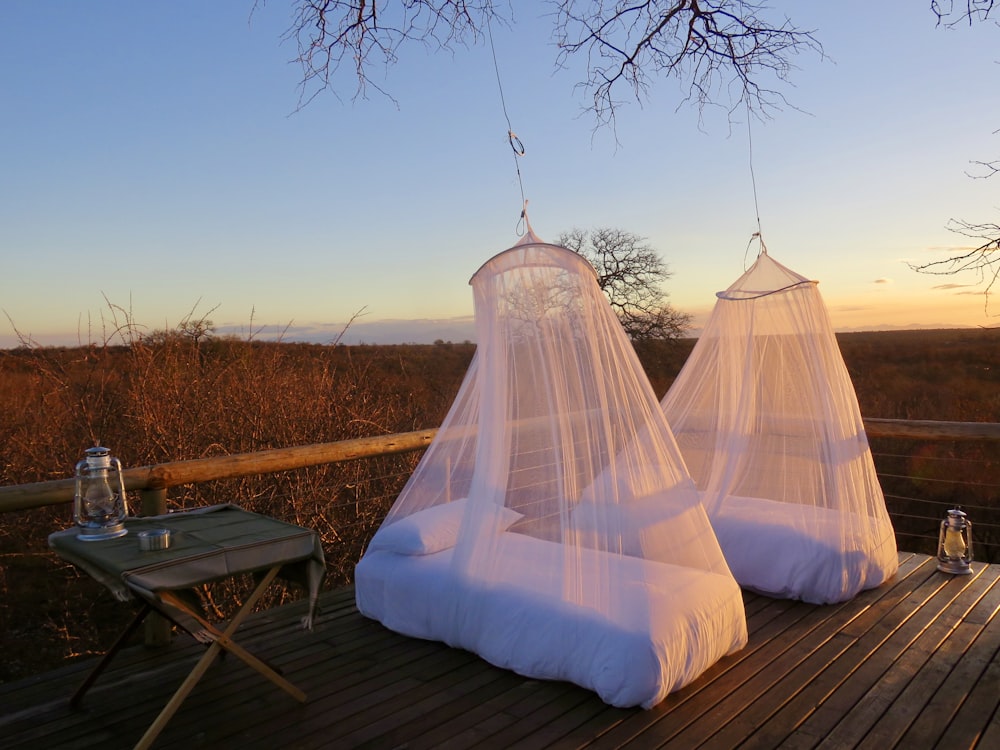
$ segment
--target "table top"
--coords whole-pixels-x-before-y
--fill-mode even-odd
[[[247,511],[234,505],[226,504],[150,517],[126,519],[127,535],[102,541],[81,540],[75,527],[49,535],[49,545],[60,557],[81,568],[112,591],[122,601],[137,595],[146,598],[154,597],[157,591],[186,589],[244,573],[252,573],[281,565],[280,577],[302,584],[309,590],[312,614],[325,571],[325,564],[320,539],[315,531]],[[171,532],[170,545],[164,550],[144,551],[139,548],[138,532],[167,528]]]

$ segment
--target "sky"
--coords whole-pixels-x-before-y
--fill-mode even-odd
[[[0,9],[0,347],[102,343],[125,323],[142,332],[173,328],[185,319],[210,318],[218,333],[323,343],[391,343],[475,340],[470,277],[484,261],[518,241],[523,189],[533,230],[548,242],[570,229],[619,228],[639,235],[661,253],[672,274],[663,286],[673,306],[694,316],[695,332],[723,290],[754,260],[757,215],[770,256],[802,275],[818,280],[836,330],[997,325],[1000,302],[988,309],[976,277],[918,275],[908,266],[947,257],[971,241],[947,229],[949,219],[997,223],[999,181],[970,178],[975,163],[1000,157],[999,30],[994,24],[938,29],[926,3],[898,0],[803,3],[773,0],[775,19],[786,13],[799,28],[815,31],[826,55],[800,54],[783,94],[791,104],[764,121],[691,107],[675,80],[660,80],[642,102],[623,100],[613,133],[586,114],[579,69],[556,69],[550,22],[541,3],[514,0],[515,25],[493,28],[496,68],[488,43],[450,53],[417,46],[404,49],[396,66],[373,73],[390,98],[373,90],[357,99],[350,70],[337,80],[340,96],[326,91],[301,108],[295,43],[281,39],[293,20],[290,0],[178,0],[174,2],[2,0]],[[516,158],[508,142],[504,109],[526,153]]]

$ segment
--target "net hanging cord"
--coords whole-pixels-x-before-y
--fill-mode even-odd
[[[518,234],[522,233],[520,229],[522,222],[526,222],[526,213],[525,208],[527,204],[524,194],[523,182],[518,160],[520,156],[525,156],[525,149],[519,137],[514,133],[506,105],[489,17],[487,15],[486,22],[495,72],[502,109],[508,128],[508,139],[513,152],[516,173],[521,197],[522,209],[518,226]]]
[[[753,164],[753,151],[751,117],[751,112],[749,102],[746,103],[747,113],[748,160],[754,201],[755,215],[757,226],[757,232],[752,234],[749,241],[745,252],[744,263],[744,271],[746,268],[746,257],[754,240],[758,240],[760,247],[759,254],[767,254],[767,249],[763,239],[762,232],[757,188],[755,174]]]

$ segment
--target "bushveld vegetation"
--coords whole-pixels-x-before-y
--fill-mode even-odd
[[[180,330],[145,336],[126,336],[121,343],[70,348],[21,348],[0,352],[0,477],[4,486],[69,477],[85,449],[97,442],[110,448],[126,467],[379,435],[438,426],[448,409],[475,350],[472,344],[351,346],[261,342],[187,335]],[[53,556],[47,549],[46,535],[71,523],[69,506],[0,515],[0,650],[0,681],[15,679],[106,648],[131,613],[100,586]],[[839,338],[865,417],[1000,422],[1000,331],[994,329],[846,334]],[[229,502],[317,529],[327,554],[330,587],[348,582],[358,556],[420,456],[405,454],[170,490],[171,508]],[[901,548],[932,553],[942,503],[964,505],[974,520],[1000,505],[1000,464],[995,445],[871,440]],[[639,343],[636,348],[658,396],[663,396],[693,346],[692,340]],[[998,547],[977,549],[977,559],[997,558]],[[220,608],[209,590],[205,605]],[[276,593],[273,603],[298,592]]]

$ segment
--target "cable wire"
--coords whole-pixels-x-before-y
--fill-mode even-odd
[[[759,241],[760,247],[759,254],[767,254],[766,244],[764,243],[761,223],[757,187],[753,163],[753,150],[751,120],[751,114],[749,103],[747,103],[747,126],[748,148],[748,158],[757,227],[757,231],[751,237],[745,252],[744,263],[744,271],[747,267],[746,262],[746,257],[755,238]]]
[[[502,109],[508,128],[507,133],[509,142],[513,151],[515,167],[520,193],[522,209],[521,214],[521,220],[525,220],[525,212],[523,208],[526,204],[523,182],[518,159],[525,154],[525,149],[520,139],[513,130],[509,114],[507,110],[501,77],[489,18],[487,14],[486,21],[487,29]],[[517,223],[520,227],[521,221]]]

